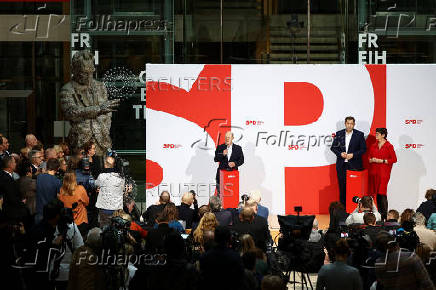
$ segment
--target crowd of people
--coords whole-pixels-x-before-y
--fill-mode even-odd
[[[308,231],[295,219],[296,223],[284,226],[277,237],[272,237],[268,223],[269,209],[261,204],[261,193],[255,192],[243,196],[237,208],[224,209],[219,196],[211,196],[207,204],[199,205],[194,191],[186,192],[176,201],[169,191],[161,192],[157,203],[140,212],[135,204],[132,188],[118,166],[117,156],[95,156],[95,144],[88,142],[83,148],[71,150],[65,142],[46,149],[31,133],[25,137],[25,146],[17,153],[10,153],[7,137],[0,136],[0,156],[2,169],[0,173],[0,225],[2,260],[2,271],[13,281],[11,289],[186,289],[286,289],[293,270],[303,273],[318,273],[316,289],[435,289],[436,259],[432,252],[436,251],[436,190],[428,190],[425,196],[427,200],[416,209],[406,209],[400,214],[394,209],[389,210],[385,219],[377,210],[376,201],[367,195],[357,201],[355,211],[348,215],[340,201],[330,204],[330,224],[327,230],[318,230],[318,220],[311,218]]]

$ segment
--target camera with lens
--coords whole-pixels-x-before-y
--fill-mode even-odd
[[[128,240],[127,235],[129,231],[130,227],[130,221],[124,219],[118,216],[111,219],[111,224],[103,230],[102,237],[102,241],[103,249],[109,251],[113,254],[120,253],[124,249],[124,245]]]
[[[57,227],[60,235],[66,238],[69,227],[74,221],[74,219],[73,214],[75,209],[77,208],[78,204],[77,202],[76,202],[72,204],[72,208],[60,208],[60,218]]]
[[[361,198],[357,196],[353,196],[352,201],[357,204],[360,203],[361,199]]]

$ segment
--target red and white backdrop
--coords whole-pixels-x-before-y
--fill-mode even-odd
[[[436,126],[436,81],[436,65],[190,65],[180,65],[146,64],[146,140],[147,162],[146,167],[147,205],[157,202],[159,191],[169,190],[176,204],[180,202],[180,195],[193,188],[198,194],[200,204],[206,204],[209,196],[213,194],[217,164],[213,160],[216,145],[223,143],[225,131],[232,130],[235,136],[234,142],[242,146],[246,162],[240,169],[240,194],[254,190],[261,191],[262,201],[275,214],[291,214],[295,205],[303,205],[303,213],[328,213],[329,202],[337,200],[339,194],[335,166],[335,156],[330,150],[333,134],[344,127],[344,118],[350,115],[356,117],[356,129],[363,131],[367,137],[367,143],[374,142],[375,127],[384,127],[388,128],[388,140],[394,145],[399,162],[394,165],[388,191],[389,207],[401,210],[410,207],[415,209],[424,198],[425,190],[436,186],[436,138],[434,134]]]

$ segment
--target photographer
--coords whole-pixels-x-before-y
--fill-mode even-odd
[[[43,220],[33,228],[30,234],[30,242],[27,255],[24,260],[32,265],[34,265],[27,280],[31,282],[27,285],[28,289],[54,289],[55,286],[54,279],[67,279],[69,261],[63,262],[67,248],[71,253],[75,248],[82,245],[83,241],[77,226],[73,223],[73,219],[71,210],[65,209],[61,201],[54,199],[44,206],[43,213]]]
[[[110,219],[114,211],[119,209],[123,209],[123,196],[125,185],[125,181],[115,169],[115,159],[109,156],[105,158],[104,170],[98,177],[95,183],[99,188],[99,193],[97,199],[96,206],[99,210],[99,217],[100,227],[106,226],[110,224]]]
[[[72,259],[72,255],[77,248],[83,246],[83,239],[80,230],[73,220],[73,212],[71,208],[63,208],[61,211],[61,217],[55,231],[53,243],[60,238],[59,251],[54,260],[50,275],[52,280],[55,280],[56,289],[67,289],[70,266]]]
[[[351,215],[349,215],[345,222],[347,224],[345,225],[360,224],[364,224],[364,220],[363,218],[366,212],[371,212],[376,216],[376,220],[377,222],[381,221],[381,216],[373,202],[373,198],[369,196],[365,196],[360,199],[356,200],[358,204],[358,205]]]

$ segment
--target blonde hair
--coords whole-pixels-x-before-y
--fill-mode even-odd
[[[72,196],[77,186],[76,176],[75,172],[70,170],[66,172],[63,179],[63,183],[61,189],[61,194],[66,195]]]
[[[60,153],[62,152],[63,154],[63,150],[62,147],[59,145],[54,145],[53,148],[56,152],[58,157],[59,157],[59,153]]]
[[[206,212],[201,219],[198,226],[194,232],[194,241],[198,243],[203,244],[204,238],[203,240],[203,235],[205,231],[215,231],[215,229],[218,225],[218,222],[215,216],[215,214],[208,212]]]

